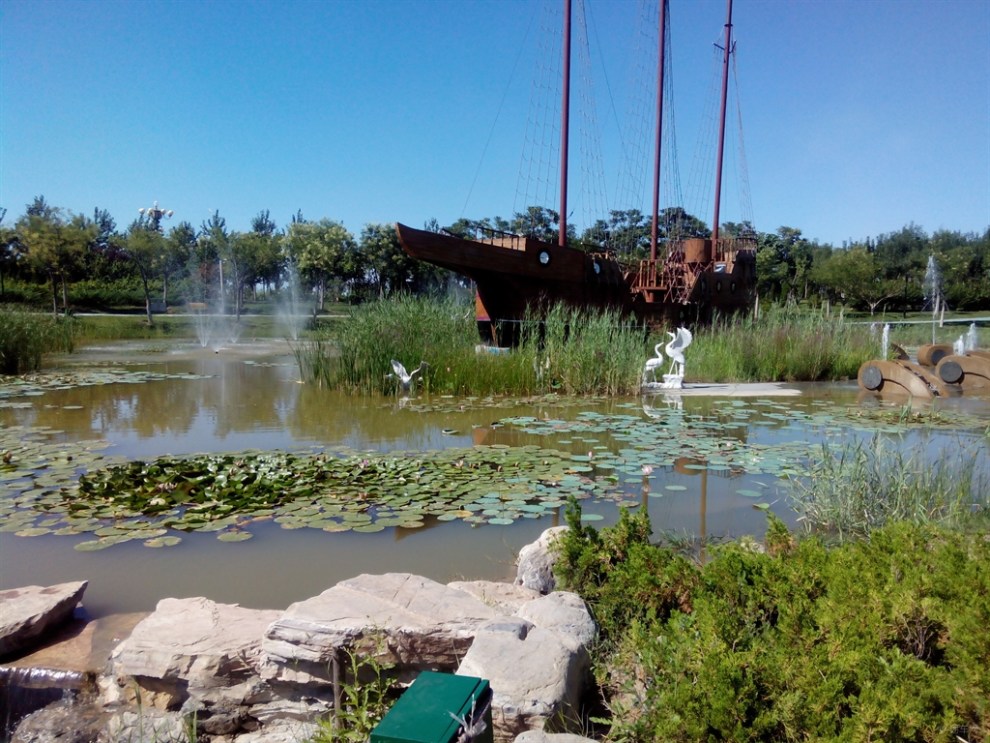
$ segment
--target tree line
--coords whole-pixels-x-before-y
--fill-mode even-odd
[[[52,313],[70,311],[70,287],[75,283],[139,287],[149,322],[153,321],[152,308],[192,302],[215,306],[229,298],[231,312],[239,316],[246,298],[259,292],[276,292],[296,278],[312,298],[314,313],[331,301],[357,301],[404,292],[417,294],[442,291],[455,277],[449,272],[415,260],[402,251],[392,224],[366,224],[357,237],[340,222],[325,218],[311,222],[298,212],[281,228],[266,209],[257,213],[246,232],[232,231],[217,211],[197,228],[183,220],[165,230],[164,222],[171,214],[156,208],[144,211],[122,231],[107,211],[96,207],[91,218],[49,205],[41,195],[25,207],[24,214],[11,224],[0,207],[0,301],[28,301],[38,296],[22,288],[45,286]],[[835,247],[805,238],[800,229],[783,226],[772,232],[758,232],[748,222],[722,224],[722,236],[748,236],[757,242],[758,293],[763,300],[842,304],[857,310],[900,312],[921,310],[938,301],[955,310],[990,310],[990,227],[982,234],[940,230],[930,235],[913,223],[893,232]],[[579,234],[568,224],[568,241],[589,250],[606,250],[632,262],[649,255],[652,219],[635,210],[615,210]],[[530,207],[508,219],[499,217],[457,221],[445,227],[430,219],[425,228],[467,237],[487,229],[557,241],[558,213],[542,207]],[[711,237],[706,223],[678,207],[663,210],[657,223],[660,244],[686,237]],[[933,265],[939,281],[930,281]]]

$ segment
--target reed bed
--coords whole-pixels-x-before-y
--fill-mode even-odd
[[[907,521],[916,524],[936,523],[943,526],[963,528],[970,524],[986,524],[990,515],[990,476],[986,456],[966,450],[964,446],[952,448],[944,447],[933,457],[920,446],[911,452],[878,436],[869,441],[861,441],[836,450],[823,446],[807,477],[793,480],[789,499],[807,530],[831,535],[841,540],[863,537],[889,523]]]
[[[687,354],[686,370],[689,381],[732,382],[772,382],[833,381],[855,377],[861,364],[878,353],[878,342],[872,337],[869,326],[846,323],[840,316],[803,312],[791,307],[772,307],[755,320],[750,317],[737,316],[718,320],[709,327],[697,330]]]
[[[69,352],[73,350],[77,326],[73,319],[55,318],[47,314],[27,312],[19,309],[8,307],[0,307],[0,374],[17,374],[40,369],[43,355],[48,353]]]
[[[294,347],[302,378],[335,389],[365,393],[387,393],[397,390],[397,379],[388,376],[393,358],[412,371],[424,361],[429,365],[421,375],[423,387],[432,393],[468,395],[506,394],[527,395],[557,392],[582,395],[631,393],[639,390],[641,364],[647,355],[643,329],[624,324],[616,313],[585,312],[559,306],[553,308],[541,322],[529,317],[523,325],[521,344],[510,352],[496,349],[479,349],[473,307],[452,301],[406,297],[357,307],[350,319],[331,332]]]

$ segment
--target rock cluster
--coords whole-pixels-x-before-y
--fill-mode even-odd
[[[341,582],[317,596],[296,603],[281,611],[247,609],[202,598],[163,599],[110,654],[94,703],[107,717],[102,736],[125,741],[143,733],[137,727],[153,725],[157,741],[186,740],[184,722],[194,712],[199,741],[302,741],[313,732],[313,720],[333,709],[333,661],[345,652],[376,660],[402,681],[412,681],[421,670],[429,669],[486,678],[493,690],[492,713],[496,740],[555,740],[551,733],[578,719],[589,668],[588,650],[597,630],[584,602],[575,594],[549,590],[548,546],[555,534],[546,534],[521,557],[516,584],[483,581],[443,584],[412,574],[361,575]],[[28,733],[39,725],[29,718],[12,740],[24,743],[46,739]],[[0,601],[6,618],[8,602]]]

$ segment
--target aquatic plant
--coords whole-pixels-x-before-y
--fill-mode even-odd
[[[48,353],[69,352],[73,349],[77,327],[74,321],[61,318],[55,318],[47,314],[33,313],[10,307],[0,307],[0,374],[16,374],[39,369],[43,355]]]
[[[357,307],[348,321],[306,343],[296,345],[294,351],[303,379],[332,388],[365,393],[390,393],[397,390],[396,381],[387,376],[394,358],[411,370],[425,360],[430,366],[422,376],[422,388],[438,394],[504,394],[527,395],[555,391],[571,394],[619,394],[637,391],[645,349],[643,329],[625,324],[616,312],[584,312],[562,306],[553,307],[544,319],[537,321],[535,315],[524,323],[521,344],[510,352],[479,348],[473,307],[455,302],[404,296]]]
[[[717,382],[770,382],[821,381],[854,378],[861,364],[875,355],[875,345],[870,336],[868,326],[846,323],[840,316],[799,310],[790,306],[773,306],[757,318],[734,316],[697,330],[689,354],[689,379]]]
[[[876,436],[869,441],[857,441],[838,448],[824,444],[811,462],[807,476],[791,478],[790,499],[793,507],[808,530],[833,535],[840,539],[864,536],[888,523],[902,521],[921,524],[933,522],[954,526],[985,522],[990,516],[990,472],[985,456],[967,450],[966,446],[942,447],[934,456],[920,446],[911,451]]]

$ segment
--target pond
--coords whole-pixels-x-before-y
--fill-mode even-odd
[[[990,399],[974,397],[938,401],[940,413],[959,422],[951,428],[900,425],[905,403],[863,398],[855,383],[789,386],[790,396],[766,389],[753,396],[674,394],[608,399],[540,398],[350,397],[301,383],[289,346],[279,342],[243,341],[217,351],[184,344],[112,343],[59,359],[44,373],[0,384],[0,451],[12,455],[0,468],[0,588],[89,579],[85,603],[90,616],[152,609],[161,597],[201,596],[254,608],[282,608],[359,573],[414,572],[440,581],[511,578],[515,553],[548,527],[562,523],[566,497],[579,497],[585,517],[598,525],[613,523],[621,506],[648,508],[656,534],[671,533],[688,539],[762,535],[769,509],[794,526],[786,478],[805,473],[807,460],[825,443],[836,445],[881,434],[900,446],[924,445],[933,456],[946,446],[972,449],[982,471],[990,471]],[[72,518],[65,512],[80,473],[113,464],[159,457],[248,451],[296,453],[303,460],[319,454],[370,467],[412,461],[417,473],[475,467],[445,504],[422,506],[423,493],[448,487],[385,475],[357,496],[368,502],[279,508],[220,531],[168,529],[169,541],[137,529],[128,537],[107,520]],[[61,499],[63,511],[38,511]]]

